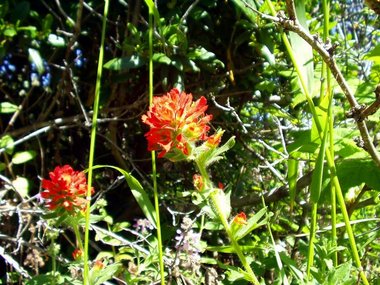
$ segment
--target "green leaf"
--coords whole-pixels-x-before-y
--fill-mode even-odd
[[[292,154],[292,156],[294,156],[296,152],[309,153],[314,153],[318,147],[318,143],[311,141],[311,131],[309,130],[301,130],[303,131],[298,131],[292,132],[294,142],[290,143],[287,147],[288,152]]]
[[[116,170],[120,172],[125,178],[130,188],[132,193],[144,214],[146,218],[150,221],[153,226],[156,227],[156,223],[155,210],[147,194],[144,190],[139,181],[126,171],[118,167],[110,165],[97,165],[93,167],[93,169],[106,168],[111,168]]]
[[[347,262],[340,265],[336,268],[334,268],[329,272],[328,277],[328,284],[341,284],[345,281],[350,278],[351,274],[351,270],[352,266],[351,262]]]
[[[211,251],[223,253],[236,253],[234,249],[231,245],[222,245],[220,246],[207,246],[206,250]],[[256,245],[240,245],[241,250],[244,252],[248,252],[257,250],[260,248]]]
[[[29,56],[29,60],[36,65],[36,68],[39,74],[41,74],[44,72],[44,68],[43,61],[40,55],[39,51],[35,50],[36,49],[29,48],[28,50]]]
[[[104,68],[116,71],[138,68],[144,65],[145,61],[138,55],[133,55],[129,57],[116,58],[112,59],[106,63],[104,64]]]
[[[155,53],[154,55],[153,53],[152,60],[155,62],[163,64],[170,65],[171,63],[171,59],[163,53]]]
[[[244,1],[240,0],[232,0],[232,3],[244,13],[249,20],[253,23],[255,23],[257,19],[257,15],[250,7],[257,9],[257,7],[255,3],[257,1],[251,0]]]
[[[267,46],[268,45],[261,44],[259,44],[257,45],[261,54],[267,61],[270,65],[275,65],[276,61],[275,62],[275,57],[274,55]]]
[[[315,109],[321,126],[324,126],[329,117],[328,116],[328,110],[330,102],[330,100],[329,96],[324,96],[321,100],[319,104]],[[314,118],[313,119],[313,120],[311,132],[311,139],[313,142],[320,143],[321,141],[320,135]]]
[[[17,35],[17,32],[14,26],[13,25],[11,26],[6,27],[6,28],[3,33],[5,37],[6,36],[9,37],[13,37]]]
[[[28,151],[16,152],[12,158],[12,163],[15,164],[21,164],[27,162],[31,160],[36,156],[36,152],[32,150]]]
[[[18,106],[9,102],[1,102],[0,105],[0,114],[14,113],[15,112],[18,110]]]
[[[1,137],[0,142],[0,149],[5,149],[5,152],[10,155],[13,153],[14,147],[14,141],[12,137],[8,135],[4,135],[6,136]]]
[[[16,179],[12,181],[12,184],[13,186],[16,190],[19,195],[23,198],[27,197],[28,194],[31,186],[29,181],[27,178],[23,177],[17,177]]]
[[[248,219],[247,224],[240,228],[235,234],[235,236],[236,240],[237,240],[241,239],[247,235],[255,229],[262,226],[266,224],[268,219],[271,215],[271,213],[268,215],[263,219],[261,218],[266,214],[267,208],[265,208],[267,207],[263,208],[258,212],[254,215]],[[259,220],[262,219],[261,221]]]
[[[374,61],[375,64],[380,64],[380,45],[377,45],[369,52],[364,57],[364,59]]]
[[[121,268],[121,264],[119,263],[113,263],[115,264],[110,264],[106,265],[103,269],[100,270],[93,268],[90,271],[90,284],[97,285],[103,284],[105,282],[115,276],[117,271]]]
[[[355,158],[351,159],[349,158],[343,160],[336,165],[338,177],[343,191],[347,191],[350,187],[358,186],[364,183],[368,185],[371,188],[378,191],[380,190],[380,169],[376,165],[371,159],[359,158]]]
[[[313,51],[311,46],[303,40],[300,36],[293,32],[289,32],[289,38],[291,43],[292,49],[299,66],[300,66],[301,72],[305,77],[307,87],[309,94],[313,93],[314,70],[313,63]],[[305,9],[304,1],[300,0],[295,1],[296,14],[299,22],[302,27],[307,31],[309,31],[308,28]]]
[[[47,14],[42,21],[42,30],[44,33],[45,34],[49,33],[51,29],[51,27],[53,23],[53,16],[51,14]]]
[[[215,58],[215,54],[206,50],[205,48],[201,47],[197,48],[196,48],[188,53],[188,58],[194,60],[207,61],[211,60]]]
[[[235,142],[235,137],[233,136],[223,145],[219,147],[209,149],[209,148],[203,145],[197,148],[196,151],[198,154],[194,155],[197,157],[197,163],[202,166],[207,167],[213,163],[223,158],[222,154],[230,149],[234,146]]]
[[[49,34],[48,39],[48,43],[53,46],[58,47],[64,47],[65,45],[65,40],[64,38],[54,34]]]
[[[296,187],[298,175],[298,167],[299,163],[298,160],[290,158],[288,160],[288,171],[287,176],[289,188],[290,203],[290,207],[291,211],[292,211],[294,204],[296,193]]]
[[[151,0],[145,0],[145,2],[149,9],[149,13],[153,15],[155,20],[155,22],[158,26],[158,29],[161,35],[161,33],[162,29],[160,21],[160,16],[158,10],[155,5],[153,1]]]

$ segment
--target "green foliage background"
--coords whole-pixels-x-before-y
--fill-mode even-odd
[[[315,167],[321,142],[317,136],[308,104],[281,38],[281,28],[273,22],[261,19],[251,8],[269,14],[269,7],[262,1],[173,1],[157,1],[159,17],[154,36],[154,94],[160,95],[175,87],[197,96],[205,96],[209,103],[208,113],[213,115],[212,127],[225,129],[224,140],[236,135],[236,145],[212,169],[213,180],[222,182],[230,193],[234,214],[243,210],[249,215],[261,210],[264,202],[272,214],[269,225],[280,250],[273,249],[267,229],[259,228],[243,239],[242,244],[255,249],[251,252],[255,270],[266,282],[279,284],[281,277],[277,271],[275,251],[278,251],[292,284],[301,284],[306,264],[311,212],[310,191],[312,173]],[[27,1],[5,0],[0,4],[0,136],[1,203],[6,207],[12,207],[40,193],[40,179],[57,165],[69,164],[79,169],[87,166],[91,111],[94,95],[103,3],[97,0],[85,2],[79,19],[80,2],[74,1]],[[142,1],[120,1],[111,1],[107,25],[104,72],[102,80],[101,103],[95,159],[95,164],[115,165],[130,173],[139,180],[147,193],[151,193],[150,159],[140,118],[148,107],[148,10]],[[335,163],[351,220],[358,220],[353,226],[363,266],[372,285],[380,281],[378,199],[380,187],[380,170],[360,144],[360,136],[354,120],[345,116],[350,107],[335,81],[333,85],[334,142]],[[370,105],[375,99],[374,91],[379,81],[379,24],[377,16],[359,0],[331,1],[329,42],[335,44],[334,57],[359,102]],[[331,222],[330,176],[325,167],[318,207],[318,227],[313,276],[320,284],[355,284],[357,271],[352,264],[349,246],[338,208],[338,247],[332,245],[329,237]],[[161,159],[157,163],[160,198],[162,208],[165,246],[170,247],[175,232],[171,218],[182,219],[172,213],[196,213],[197,209],[191,202],[193,168],[184,163],[174,163]],[[143,213],[131,194],[127,183],[119,181],[117,171],[97,170],[94,184],[98,196],[107,199],[106,209],[114,221],[132,221]],[[208,255],[225,270],[235,259],[222,250],[227,238],[210,229],[202,237],[211,246]],[[322,1],[304,1],[303,19],[312,34],[323,34]],[[319,87],[324,78],[321,59],[314,53],[312,69],[306,70],[314,103],[321,108],[326,106]],[[15,238],[19,231],[12,215],[0,214],[0,234]],[[374,145],[379,149],[379,111],[366,120]],[[293,48],[300,59],[312,53],[311,48],[291,36]],[[285,1],[275,1],[277,11],[286,10]],[[339,252],[339,266],[333,266],[334,253]],[[225,284],[237,284],[232,272]],[[31,214],[30,219],[35,222],[39,215]],[[210,251],[220,252],[216,258]],[[11,252],[16,243],[6,250]],[[5,241],[0,237],[3,248]]]

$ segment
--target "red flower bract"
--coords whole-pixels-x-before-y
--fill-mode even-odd
[[[46,203],[50,210],[54,210],[57,208],[62,208],[70,212],[74,211],[76,208],[83,212],[86,208],[86,202],[87,184],[85,174],[80,171],[74,171],[72,167],[68,165],[61,166],[63,167],[57,166],[54,171],[49,173],[50,179],[42,179],[42,187],[44,191],[40,193],[42,198],[47,200]],[[92,187],[91,191],[93,194],[94,190]]]
[[[192,94],[181,93],[176,89],[172,89],[169,93],[160,97],[154,97],[153,102],[147,114],[142,116],[142,121],[150,127],[150,131],[145,134],[148,141],[148,150],[160,151],[159,157],[163,157],[168,153],[177,149],[181,151],[187,157],[190,153],[192,144],[200,140],[206,140],[209,128],[208,124],[212,117],[211,115],[206,115],[205,112],[208,107],[206,98],[203,96],[194,102]]]
[[[238,214],[233,218],[233,223],[237,224],[238,225],[246,225],[247,223],[247,218],[245,213],[243,212],[242,212]]]

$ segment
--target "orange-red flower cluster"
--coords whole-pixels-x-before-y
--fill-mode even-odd
[[[70,212],[78,209],[82,211],[86,210],[86,202],[87,184],[85,174],[80,171],[74,171],[72,167],[68,165],[61,166],[63,167],[57,166],[54,171],[49,173],[50,179],[42,179],[42,187],[44,190],[41,194],[42,199],[46,199],[46,203],[50,210],[54,210],[58,208],[62,208]],[[92,194],[95,189],[91,189]]]
[[[208,124],[212,118],[212,115],[206,115],[205,112],[208,107],[206,98],[203,96],[194,102],[192,94],[180,93],[177,89],[173,89],[165,95],[160,97],[154,97],[153,102],[147,114],[142,116],[142,121],[151,128],[145,135],[148,141],[148,150],[160,151],[158,157],[162,157],[169,153],[175,154],[177,149],[186,156],[190,155],[192,147],[196,142],[208,140],[207,133],[210,128]]]

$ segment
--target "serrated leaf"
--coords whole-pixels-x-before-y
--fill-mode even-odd
[[[4,114],[13,113],[17,111],[18,110],[18,106],[9,102],[1,102],[0,105],[0,114]]]
[[[12,159],[12,163],[15,164],[21,164],[27,162],[31,160],[36,156],[36,152],[32,150],[28,151],[17,152],[13,155]]]
[[[104,68],[117,71],[138,68],[144,65],[145,61],[138,55],[133,55],[129,57],[116,58],[112,59],[106,63],[104,64]]]

